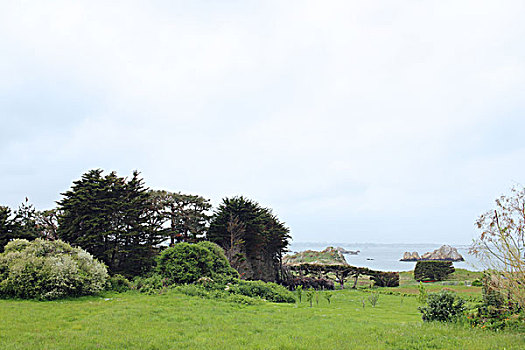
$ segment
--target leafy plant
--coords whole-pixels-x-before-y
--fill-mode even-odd
[[[417,299],[420,304],[424,304],[427,302],[428,294],[427,290],[426,289],[422,283],[420,282],[418,286],[418,292]]]
[[[328,303],[329,304],[331,303],[331,299],[333,295],[331,292],[326,292],[325,291],[324,296]]]
[[[297,297],[299,301],[300,304],[302,301],[302,295],[303,287],[302,285],[298,285],[296,288],[296,291]]]
[[[209,277],[215,280],[231,281],[238,276],[237,272],[230,266],[221,248],[210,242],[202,242],[197,244],[179,243],[162,251],[158,258],[157,273],[167,280],[168,284],[183,284],[196,282],[200,278]]]
[[[95,294],[105,289],[108,276],[106,268],[103,264],[94,259],[92,255],[79,248],[74,248],[62,241],[45,241],[41,239],[37,239],[31,242],[24,240],[13,240],[6,245],[4,253],[0,254],[0,296],[24,298],[49,299]]]
[[[313,305],[313,301],[314,295],[315,290],[313,288],[309,288],[306,292],[306,298],[309,303],[310,303],[310,307],[314,306]]]
[[[119,274],[115,274],[117,275],[110,276],[108,280],[107,286],[107,290],[118,292],[124,292],[130,289],[132,285],[130,281],[126,278]]]
[[[422,314],[423,321],[432,321],[449,322],[454,320],[464,312],[464,300],[455,293],[447,290],[443,290],[438,293],[429,293],[426,306],[419,307],[419,310]]]
[[[373,308],[374,307],[375,307],[379,299],[379,293],[371,293],[368,297],[368,299]]]
[[[230,293],[243,295],[251,297],[258,297],[269,301],[291,303],[295,302],[295,299],[292,292],[291,292],[284,287],[272,282],[254,281],[248,281],[240,280],[235,284],[233,284],[228,288]]]
[[[451,261],[417,261],[414,271],[414,279],[417,281],[440,281],[444,280],[447,276],[454,272],[455,270]]]

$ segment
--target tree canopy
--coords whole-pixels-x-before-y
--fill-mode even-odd
[[[233,256],[230,252],[234,249],[238,249],[238,253],[244,258],[242,264],[234,265],[239,271],[242,277],[248,279],[259,279],[267,281],[280,280],[280,271],[282,260],[282,255],[286,250],[290,240],[289,228],[274,215],[270,209],[261,207],[258,203],[240,196],[231,198],[224,198],[212,218],[208,232],[207,238],[225,249],[227,257]]]
[[[76,246],[82,247],[106,264],[112,273],[120,273],[126,275],[138,275],[150,269],[153,263],[153,257],[157,252],[156,248],[163,238],[158,227],[147,221],[152,211],[148,201],[148,190],[136,170],[130,179],[119,177],[114,171],[104,176],[102,170],[98,169],[89,171],[83,175],[80,180],[74,182],[70,190],[62,194],[64,198],[58,202],[59,207],[58,226],[57,233],[58,237]]]

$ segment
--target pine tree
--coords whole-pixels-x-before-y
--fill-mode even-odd
[[[130,180],[120,177],[113,171],[104,177],[100,168],[86,172],[80,180],[74,182],[70,190],[62,194],[64,198],[58,202],[59,207],[58,228],[57,233],[58,237],[76,246],[80,246],[104,262],[112,273],[119,273],[129,276],[141,274],[147,271],[153,263],[153,258],[162,239],[159,228],[148,220],[151,213],[148,191],[138,173],[134,172]]]
[[[232,248],[232,218],[237,221],[237,225],[242,225],[242,230],[236,232],[236,238],[240,253],[236,254],[238,259],[239,254],[243,255],[246,260],[246,264],[239,267],[239,271],[244,278],[251,279],[260,279],[270,281],[280,280],[280,272],[282,255],[287,249],[289,237],[289,230],[269,209],[261,207],[258,203],[245,198],[241,197],[225,198],[214,214],[206,238],[222,247],[227,251]]]

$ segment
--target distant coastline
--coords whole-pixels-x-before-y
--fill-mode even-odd
[[[341,247],[347,250],[360,251],[359,255],[344,254],[346,260],[350,265],[384,271],[409,271],[414,269],[416,261],[398,261],[405,251],[433,251],[448,242],[440,243],[355,243],[333,242],[298,242],[292,241],[289,247],[290,252],[297,252],[307,250],[322,250],[329,246]],[[465,260],[464,262],[454,262],[454,267],[476,271],[483,270],[481,262],[475,257],[467,253],[470,245],[464,244],[449,244],[455,247]]]

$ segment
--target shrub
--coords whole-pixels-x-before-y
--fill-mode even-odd
[[[296,277],[291,279],[283,281],[282,284],[292,290],[295,290],[299,285],[304,289],[312,288],[318,290],[334,290],[334,283],[332,280],[324,278],[299,277],[298,277]]]
[[[4,253],[0,254],[0,296],[24,298],[53,299],[71,296],[78,296],[98,293],[105,288],[108,276],[106,268],[103,264],[94,259],[92,255],[79,248],[74,248],[62,241],[45,241],[41,239],[37,239],[31,242],[24,240],[15,240],[8,243],[5,248]]]
[[[157,273],[167,280],[167,284],[184,284],[196,282],[200,278],[205,277],[209,277],[214,280],[232,280],[239,275],[229,264],[221,248],[210,242],[202,242],[197,244],[179,243],[162,251],[158,258]]]
[[[333,295],[331,292],[326,292],[325,291],[324,296],[328,303],[329,304],[331,303],[331,299]]]
[[[376,272],[370,276],[370,279],[374,281],[374,285],[380,287],[398,287],[399,285],[399,273],[397,272]]]
[[[120,292],[119,293],[127,291],[131,288],[132,284],[131,283],[128,279],[123,276],[119,274],[115,274],[108,279],[107,287],[106,289],[110,291]]]
[[[477,279],[473,281],[471,285],[473,286],[477,286],[479,287],[483,286],[483,282],[479,279]]]
[[[368,298],[369,301],[373,308],[374,307],[375,307],[378,301],[379,297],[379,293],[371,293]]]
[[[448,322],[454,320],[464,312],[464,300],[451,291],[444,290],[438,293],[432,293],[428,294],[427,302],[426,306],[419,307],[419,309],[422,314],[423,321],[435,321]]]
[[[158,293],[162,289],[168,286],[167,279],[157,274],[154,274],[147,277],[141,277],[139,276],[134,278],[131,284],[131,288],[138,291],[142,293],[153,294]]]
[[[281,302],[292,303],[296,301],[292,293],[284,287],[279,285],[272,282],[254,281],[249,281],[239,280],[237,284],[232,285],[229,289],[230,293],[243,295],[251,297],[258,297],[269,301],[276,302]]]
[[[212,253],[211,257],[212,263],[212,278],[216,280],[225,278],[230,279],[235,278],[239,278],[239,273],[233,268],[231,266],[227,258],[223,249],[218,245],[212,242],[208,241],[200,241],[197,245],[207,249]]]
[[[455,270],[451,261],[417,261],[414,271],[414,277],[416,281],[439,281],[444,280],[447,276],[455,271]]]
[[[310,305],[311,308],[313,304],[313,299],[315,291],[313,288],[309,288],[306,292],[306,298]]]

